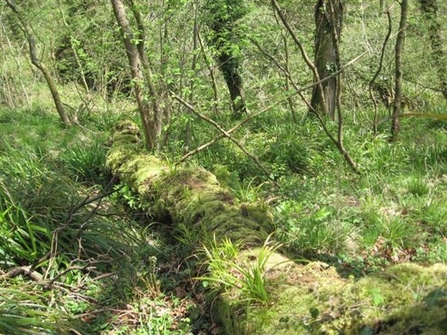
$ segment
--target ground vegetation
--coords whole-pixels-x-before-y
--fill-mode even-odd
[[[0,256],[0,334],[270,334],[442,334],[446,332],[447,287],[447,138],[444,64],[447,5],[440,1],[269,1],[255,0],[210,2],[205,0],[115,1],[48,0],[42,1],[0,1]]]

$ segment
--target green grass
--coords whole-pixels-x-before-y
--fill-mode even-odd
[[[222,183],[229,185],[241,199],[266,199],[275,206],[277,230],[277,237],[295,253],[337,260],[337,255],[342,254],[356,262],[359,254],[367,255],[371,249],[376,249],[375,258],[377,263],[411,260],[424,262],[428,259],[441,261],[445,233],[444,224],[446,220],[444,208],[446,184],[444,175],[447,167],[447,133],[441,121],[435,123],[429,119],[403,119],[400,141],[391,144],[387,133],[380,133],[375,136],[357,119],[357,125],[349,124],[345,126],[344,143],[361,170],[360,176],[352,173],[337,150],[322,132],[321,127],[313,122],[292,125],[287,116],[278,112],[274,115],[264,116],[256,120],[241,134],[236,134],[249,151],[260,158],[270,175],[279,182],[281,189],[272,185],[256,165],[229,141],[222,141],[196,157],[200,164],[212,168],[225,162],[224,168],[214,168]],[[365,256],[365,270],[375,260]],[[197,137],[197,143],[205,142],[205,138]],[[336,128],[329,124],[330,131],[335,132]]]
[[[209,275],[195,278],[205,283],[205,285],[211,284],[212,289],[219,293],[222,289],[224,294],[235,295],[235,303],[245,302],[267,304],[271,298],[267,288],[266,273],[266,266],[269,259],[273,252],[278,249],[281,245],[272,245],[268,238],[263,245],[254,256],[255,260],[247,264],[242,263],[240,255],[240,247],[227,239],[219,243],[214,239],[210,246],[203,245],[203,251],[206,257]]]
[[[51,316],[30,328],[56,332],[56,327],[70,327],[94,334],[185,334],[208,327],[206,317],[196,311],[202,308],[184,293],[180,299],[177,295],[196,275],[197,259],[172,264],[172,254],[187,255],[203,242],[185,226],[177,227],[177,247],[169,247],[155,232],[156,228],[147,224],[147,213],[143,213],[146,229],[129,217],[121,204],[139,211],[139,203],[130,190],[123,188],[112,195],[88,202],[103,193],[114,192],[109,184],[111,177],[104,168],[109,128],[119,115],[82,115],[85,127],[61,128],[56,116],[38,110],[0,111],[1,136],[0,141],[0,253],[4,261],[1,266],[2,274],[17,266],[32,266],[33,270],[54,283],[48,294],[37,284],[26,287],[4,305],[11,309],[15,298],[22,324],[13,325],[18,333],[37,316],[36,311],[44,310]],[[266,201],[274,212],[276,227],[275,238],[293,258],[324,261],[336,266],[342,274],[360,276],[380,270],[393,263],[410,261],[424,264],[447,261],[446,233],[447,204],[447,134],[443,123],[408,119],[404,120],[400,142],[390,143],[388,134],[382,133],[373,136],[362,122],[346,124],[345,145],[360,168],[361,174],[354,174],[314,120],[299,124],[290,124],[290,116],[279,110],[262,117],[234,135],[249,151],[260,159],[270,174],[265,175],[253,161],[229,141],[223,140],[192,158],[193,162],[213,170],[223,185],[228,186],[239,201]],[[265,267],[270,253],[276,249],[269,245],[264,246],[255,262],[241,264],[236,259],[241,249],[228,241],[219,244],[210,242],[199,257],[207,259],[210,276],[199,276],[215,291],[225,290],[236,292],[249,303],[267,304],[271,293],[265,278]],[[184,153],[186,142],[185,126],[191,118],[174,118],[165,155],[173,163]],[[207,124],[194,121],[189,144],[189,150],[217,135]],[[33,282],[29,277],[8,278],[9,285],[17,291],[22,281]],[[82,288],[78,294],[68,295],[57,285]],[[0,332],[13,333],[6,325],[12,322],[0,319]],[[218,120],[230,129],[233,123],[221,115]],[[40,307],[28,306],[29,295],[34,296]],[[178,273],[174,276],[158,272],[160,267]],[[333,124],[328,126],[333,133],[336,129]],[[42,308],[51,303],[51,310]],[[378,294],[371,292],[372,300]]]
[[[50,302],[49,295],[42,292],[25,282],[21,282],[9,287],[4,286],[0,287],[0,332],[4,334],[18,335],[25,334],[42,334],[43,331],[48,334],[57,334],[69,332],[69,328],[67,320],[70,317],[63,311],[56,308],[50,307]]]
[[[263,155],[263,162],[281,184],[281,188],[271,193],[271,186],[260,178],[256,184],[250,179],[241,179],[247,189],[256,190],[258,197],[273,198],[276,208],[277,237],[296,254],[336,260],[342,254],[356,263],[359,253],[366,255],[375,249],[375,258],[364,257],[366,271],[372,262],[428,261],[444,261],[444,243],[446,215],[444,209],[446,185],[444,173],[447,162],[445,154],[447,145],[447,134],[444,128],[436,124],[427,130],[427,124],[434,124],[429,121],[404,119],[400,142],[390,143],[387,134],[362,134],[361,130],[352,125],[346,126],[345,145],[361,169],[361,175],[352,174],[335,148],[318,130],[320,126],[313,124],[295,125],[295,130],[291,132],[287,123],[277,122],[283,116],[275,115],[274,134],[288,134],[293,137],[302,158],[294,159],[287,141],[275,144],[274,159],[270,161],[264,154],[269,147],[271,133],[256,133],[254,142],[249,142],[253,152]],[[229,171],[238,171],[244,160],[231,161],[225,166]],[[300,164],[305,161],[305,167],[295,171],[287,161],[288,157]]]
[[[162,291],[162,285],[175,289],[179,284],[177,278],[166,280],[157,271],[163,261],[170,267],[168,260],[172,251],[163,245],[146,222],[144,228],[125,213],[118,196],[100,196],[111,192],[110,177],[104,168],[107,134],[76,127],[68,129],[59,126],[57,118],[40,110],[32,111],[24,110],[13,113],[1,110],[2,135],[0,143],[0,253],[2,260],[0,267],[0,334],[66,334],[71,329],[87,334],[187,334],[192,326],[187,314],[197,306],[187,298],[179,299],[173,294]],[[22,265],[31,270],[31,276],[24,273],[10,275]],[[98,121],[101,126],[105,121],[100,117]],[[98,125],[91,123],[92,130]]]

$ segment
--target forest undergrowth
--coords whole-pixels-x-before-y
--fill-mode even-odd
[[[63,128],[53,116],[40,109],[1,111],[0,171],[1,269],[0,299],[3,311],[0,317],[0,329],[7,334],[40,333],[69,334],[220,334],[220,328],[208,315],[209,299],[203,289],[195,280],[198,257],[188,255],[191,249],[185,242],[185,232],[178,232],[178,239],[173,238],[166,223],[154,222],[148,213],[142,210],[138,199],[123,185],[114,180],[104,167],[110,128],[123,115],[110,113],[91,116],[81,127]],[[374,135],[360,123],[345,130],[345,144],[359,165],[360,174],[353,173],[333,145],[322,133],[319,124],[311,120],[296,124],[290,122],[288,114],[277,112],[273,117],[255,119],[240,137],[240,141],[263,162],[268,175],[251,159],[229,142],[223,141],[191,158],[213,172],[222,184],[228,186],[240,201],[265,201],[275,213],[275,239],[282,244],[281,251],[293,258],[309,261],[322,261],[336,268],[342,277],[359,278],[380,272],[392,264],[410,262],[426,265],[446,262],[447,258],[447,129],[444,121],[404,119],[400,141],[393,143],[383,134]],[[196,124],[194,141],[200,144],[209,131],[207,125]],[[182,155],[182,146],[173,147],[166,151],[165,160],[173,162]],[[182,133],[171,133],[172,138],[181,138]]]
[[[0,121],[3,130],[0,142],[0,224],[1,230],[0,251],[2,260],[0,276],[0,296],[2,311],[0,318],[0,333],[13,334],[186,334],[194,328],[198,331],[212,327],[203,308],[205,302],[192,295],[190,270],[176,252],[176,246],[167,243],[154,222],[143,212],[134,212],[131,192],[116,183],[104,167],[109,131],[114,122],[113,116],[107,118],[107,125],[101,117],[84,128],[64,129],[54,117],[41,110],[24,110],[13,114],[1,112]]]

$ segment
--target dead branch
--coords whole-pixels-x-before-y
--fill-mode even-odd
[[[223,129],[220,125],[210,118],[196,111],[193,106],[192,106],[187,102],[180,97],[175,94],[176,93],[171,92],[172,97],[186,107],[195,115],[204,120],[212,125],[221,132],[223,136],[227,138],[235,144],[249,157],[257,164],[269,179],[276,183],[274,179],[270,175],[268,171],[262,164],[256,156],[252,154],[238,141],[231,136],[227,131]]]
[[[33,267],[34,266],[30,265],[28,266],[24,266],[16,267],[12,269],[5,274],[1,276],[0,275],[0,280],[2,280],[8,278],[14,278],[21,275],[24,275],[34,281],[38,283],[42,281],[43,276],[39,273],[35,271],[33,271]]]

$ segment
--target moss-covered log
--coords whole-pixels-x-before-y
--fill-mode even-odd
[[[224,251],[214,254],[223,255],[229,240],[242,242],[245,247],[230,261],[223,260],[214,265],[208,260],[208,270],[218,278],[227,273],[235,276],[236,285],[223,287],[219,298],[213,302],[214,314],[221,322],[227,334],[278,334],[447,334],[447,266],[438,264],[428,268],[411,264],[396,265],[379,274],[358,279],[341,277],[334,268],[319,262],[299,264],[272,249],[266,254],[266,247],[262,245],[273,227],[271,215],[265,205],[253,204],[238,204],[229,191],[222,187],[214,175],[199,167],[178,167],[170,169],[159,159],[144,152],[140,144],[139,131],[134,123],[126,121],[116,125],[112,146],[107,157],[107,165],[116,176],[131,187],[154,214],[160,217],[168,217],[173,225],[181,224],[192,229],[198,238],[208,242],[207,249],[215,248]],[[264,284],[268,293],[268,301],[260,302],[255,299],[248,299],[241,280],[255,274],[256,269],[261,269]],[[268,261],[259,267],[259,260],[263,257]]]
[[[262,244],[272,230],[272,218],[264,204],[238,204],[229,191],[221,187],[216,177],[211,173],[202,168],[195,166],[182,166],[170,169],[164,163],[154,156],[147,154],[139,144],[140,140],[138,127],[132,122],[125,121],[117,124],[113,138],[113,145],[108,154],[107,165],[112,171],[116,175],[136,192],[142,200],[150,205],[155,217],[164,218],[169,217],[171,222],[184,225],[199,232],[215,235],[218,239],[224,236],[234,241],[241,241],[245,244],[250,245]]]

